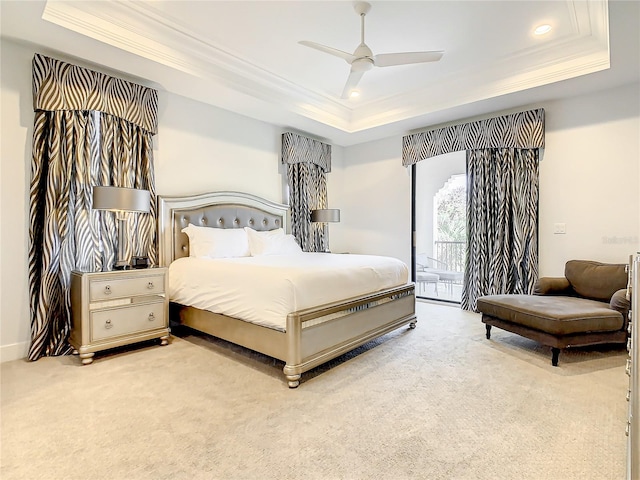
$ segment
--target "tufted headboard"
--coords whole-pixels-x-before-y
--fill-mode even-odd
[[[189,255],[188,236],[180,231],[190,223],[199,226],[206,226],[214,228],[242,228],[247,226],[257,230],[269,230],[281,228],[288,232],[288,220],[289,206],[272,202],[250,194],[238,192],[216,192],[198,195],[181,197],[171,196],[158,196],[158,221],[159,265],[167,266],[174,260]]]

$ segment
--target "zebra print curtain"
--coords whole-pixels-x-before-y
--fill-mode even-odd
[[[310,138],[286,131],[282,137],[282,162],[287,165],[287,181],[289,188],[289,200],[291,211],[292,234],[296,237],[302,249],[309,252],[322,252],[328,250],[327,239],[327,224],[311,222],[311,210],[327,208],[327,198],[326,175],[331,169],[331,146]]]
[[[532,292],[538,273],[538,193],[539,149],[485,149],[467,151],[467,259],[461,304],[462,309],[477,311],[476,301],[479,296],[494,294],[527,294]]]
[[[80,111],[88,110],[104,112],[128,121],[153,134],[157,133],[157,91],[146,87],[54,59],[37,53],[33,60],[33,82],[34,110],[55,111],[59,110]]]
[[[129,254],[147,254],[155,264],[157,256],[155,224],[156,213],[152,145],[152,137],[157,127],[157,91],[149,89],[37,54],[33,60],[34,124],[30,201],[29,285],[31,314],[31,342],[28,358],[34,360],[46,355],[58,355],[70,352],[67,340],[70,330],[70,275],[72,270],[95,271],[110,269],[115,260],[117,235],[116,222],[112,213],[91,211],[92,187],[98,185],[144,188],[151,191],[151,215],[129,214],[127,229],[132,242]]]
[[[459,151],[492,148],[506,148],[525,149],[544,148],[544,109],[538,109],[466,123],[408,135],[403,137],[403,165],[408,166],[424,159],[443,154]]]
[[[105,185],[150,190],[150,214],[129,213],[126,216],[126,229],[125,238],[128,238],[125,253],[125,260],[133,255],[147,255],[152,265],[157,265],[158,261],[156,220],[157,216],[157,208],[154,175],[152,134],[139,126],[118,117],[102,113],[100,118],[102,145],[96,185]],[[117,233],[115,215],[108,212],[95,212],[99,219],[101,227],[100,235],[103,240],[103,261],[96,266],[96,270],[110,269],[117,257]]]
[[[326,177],[321,167],[312,163],[299,163],[287,165],[287,175],[290,192],[290,196],[292,233],[298,241],[303,251],[312,252],[323,252],[328,250],[326,224],[310,222],[310,212],[315,209],[326,208],[327,200]]]

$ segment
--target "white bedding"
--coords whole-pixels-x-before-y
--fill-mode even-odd
[[[402,261],[393,258],[379,256],[344,254],[304,253],[295,255],[273,255],[265,256],[215,259],[186,257],[172,262],[169,268],[169,295],[172,302],[230,316],[278,330],[285,331],[287,314],[303,309],[406,284],[408,280],[408,268]]]

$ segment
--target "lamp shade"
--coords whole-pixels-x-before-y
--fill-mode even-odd
[[[97,210],[126,211],[149,213],[150,209],[150,192],[147,190],[128,188],[107,186],[93,186],[93,200],[92,207]]]
[[[323,222],[340,222],[340,209],[317,209],[311,211],[311,221],[318,223]]]

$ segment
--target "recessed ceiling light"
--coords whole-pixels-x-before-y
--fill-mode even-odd
[[[551,31],[552,27],[548,24],[544,24],[535,28],[534,33],[537,35],[543,35]]]
[[[357,90],[354,90],[349,93],[350,98],[356,98],[360,96],[360,92]]]

